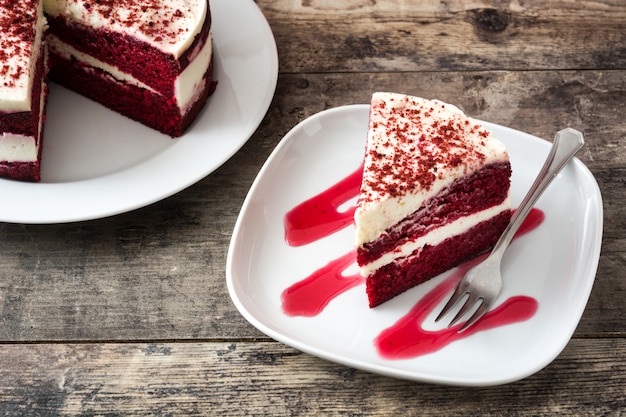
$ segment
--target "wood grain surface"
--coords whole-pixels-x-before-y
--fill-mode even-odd
[[[429,385],[383,377],[324,361],[274,342],[228,342],[84,344],[29,344],[0,346],[0,354],[24,371],[17,374],[6,368],[0,369],[0,393],[4,414],[97,415],[212,415],[229,416],[252,415],[344,415],[359,416],[384,415],[462,416],[473,415],[619,415],[623,407],[623,388],[626,383],[626,367],[623,362],[626,344],[620,339],[574,339],[552,366],[543,371],[519,382],[496,387],[470,388]]]
[[[331,415],[352,416],[447,415],[620,416],[626,414],[626,208],[626,3],[620,0],[588,1],[494,1],[258,0],[258,4],[275,34],[281,67],[275,97],[261,125],[242,149],[214,173],[174,196],[145,208],[105,219],[58,225],[0,224],[0,415]],[[497,387],[475,388],[435,386],[383,377],[321,360],[273,341],[248,324],[231,303],[225,284],[225,263],[231,233],[244,198],[259,169],[285,134],[299,122],[322,110],[347,104],[367,103],[373,91],[393,91],[436,98],[456,104],[472,117],[512,127],[551,140],[557,130],[568,126],[584,131],[587,145],[578,155],[593,173],[601,189],[604,208],[604,231],[602,251],[594,288],[578,328],[562,354],[546,368],[521,381]]]

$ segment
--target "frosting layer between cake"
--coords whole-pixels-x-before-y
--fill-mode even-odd
[[[395,247],[393,251],[383,253],[380,257],[360,267],[362,275],[366,276],[378,269],[401,258],[405,258],[411,255],[418,255],[425,246],[437,246],[450,237],[464,234],[481,223],[490,219],[506,211],[510,211],[510,202],[508,197],[503,203],[470,215],[459,218],[424,235],[407,241],[399,246]]]

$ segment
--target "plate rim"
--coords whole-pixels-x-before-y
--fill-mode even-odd
[[[305,124],[334,113],[345,111],[365,111],[369,104],[351,104],[323,110],[298,123],[286,134],[270,155],[255,178],[245,199],[233,230],[227,256],[226,269],[226,277],[228,292],[235,307],[246,320],[261,332],[286,345],[312,355],[335,363],[394,378],[446,385],[467,386],[489,386],[505,384],[525,378],[541,370],[559,356],[570,340],[584,313],[597,273],[602,243],[603,225],[603,208],[600,188],[591,171],[577,158],[573,159],[575,168],[589,179],[593,189],[594,197],[592,205],[594,209],[596,225],[595,232],[590,238],[594,251],[587,258],[585,266],[592,269],[590,278],[586,279],[579,302],[583,305],[575,310],[579,313],[568,321],[569,325],[564,331],[565,337],[554,347],[553,351],[535,364],[522,372],[490,379],[445,377],[388,367],[315,347],[303,341],[282,333],[263,321],[250,311],[239,296],[233,270],[236,259],[236,247],[241,239],[244,220],[257,188],[262,181],[267,171],[273,167],[275,161],[291,143]],[[548,146],[548,141],[518,130],[488,122],[476,120],[488,127],[496,126],[500,129],[511,131]]]

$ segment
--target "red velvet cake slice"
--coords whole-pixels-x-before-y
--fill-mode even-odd
[[[355,214],[357,261],[365,280],[370,307],[374,307],[425,281],[493,247],[511,217],[509,194],[511,170],[508,154],[503,144],[477,122],[467,117],[457,107],[438,101],[391,93],[374,93],[371,104],[362,184]]]
[[[0,4],[0,176],[13,179],[29,181],[39,181],[43,124],[47,89],[45,80],[46,66],[46,52],[42,38],[45,26],[42,5],[39,0],[2,0]]]
[[[51,79],[128,117],[173,137],[181,136],[199,113],[215,86],[212,80],[213,67],[212,62],[211,18],[208,0],[44,0],[49,24],[47,39],[50,51]]]

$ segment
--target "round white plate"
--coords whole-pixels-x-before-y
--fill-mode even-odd
[[[211,0],[212,24],[215,59],[215,78],[218,82],[217,88],[196,121],[182,137],[173,139],[113,112],[100,105],[57,85],[51,84],[42,156],[42,182],[34,184],[0,179],[0,195],[5,196],[0,207],[0,221],[22,223],[58,223],[99,218],[132,210],[165,198],[193,184],[212,172],[232,156],[249,139],[264,117],[271,102],[277,82],[278,60],[275,41],[269,25],[255,3],[249,0]]]
[[[369,105],[352,105],[324,111],[298,124],[280,143],[259,173],[245,201],[234,230],[227,260],[227,283],[232,300],[242,315],[252,324],[270,337],[308,353],[356,368],[399,378],[454,385],[495,385],[521,379],[543,368],[559,355],[575,330],[588,300],[598,265],[602,232],[602,201],[597,183],[586,167],[577,159],[565,167],[539,200],[536,207],[545,213],[545,220],[537,229],[513,242],[505,257],[504,271],[506,281],[503,299],[516,295],[530,296],[538,301],[538,310],[529,320],[475,333],[430,354],[409,359],[393,360],[382,358],[375,348],[374,339],[407,313],[417,301],[449,275],[445,274],[410,290],[374,309],[368,307],[364,285],[358,285],[332,300],[319,315],[312,317],[291,317],[282,312],[281,295],[284,290],[307,277],[314,271],[353,249],[353,227],[347,227],[332,235],[304,246],[292,247],[285,242],[284,215],[298,204],[320,193],[358,169],[363,155]],[[512,206],[517,206],[532,183],[549,151],[550,143],[525,133],[489,123],[483,124],[507,145],[512,165]],[[424,323],[424,328],[441,329],[446,323],[435,324],[434,319],[448,296],[431,312]]]

